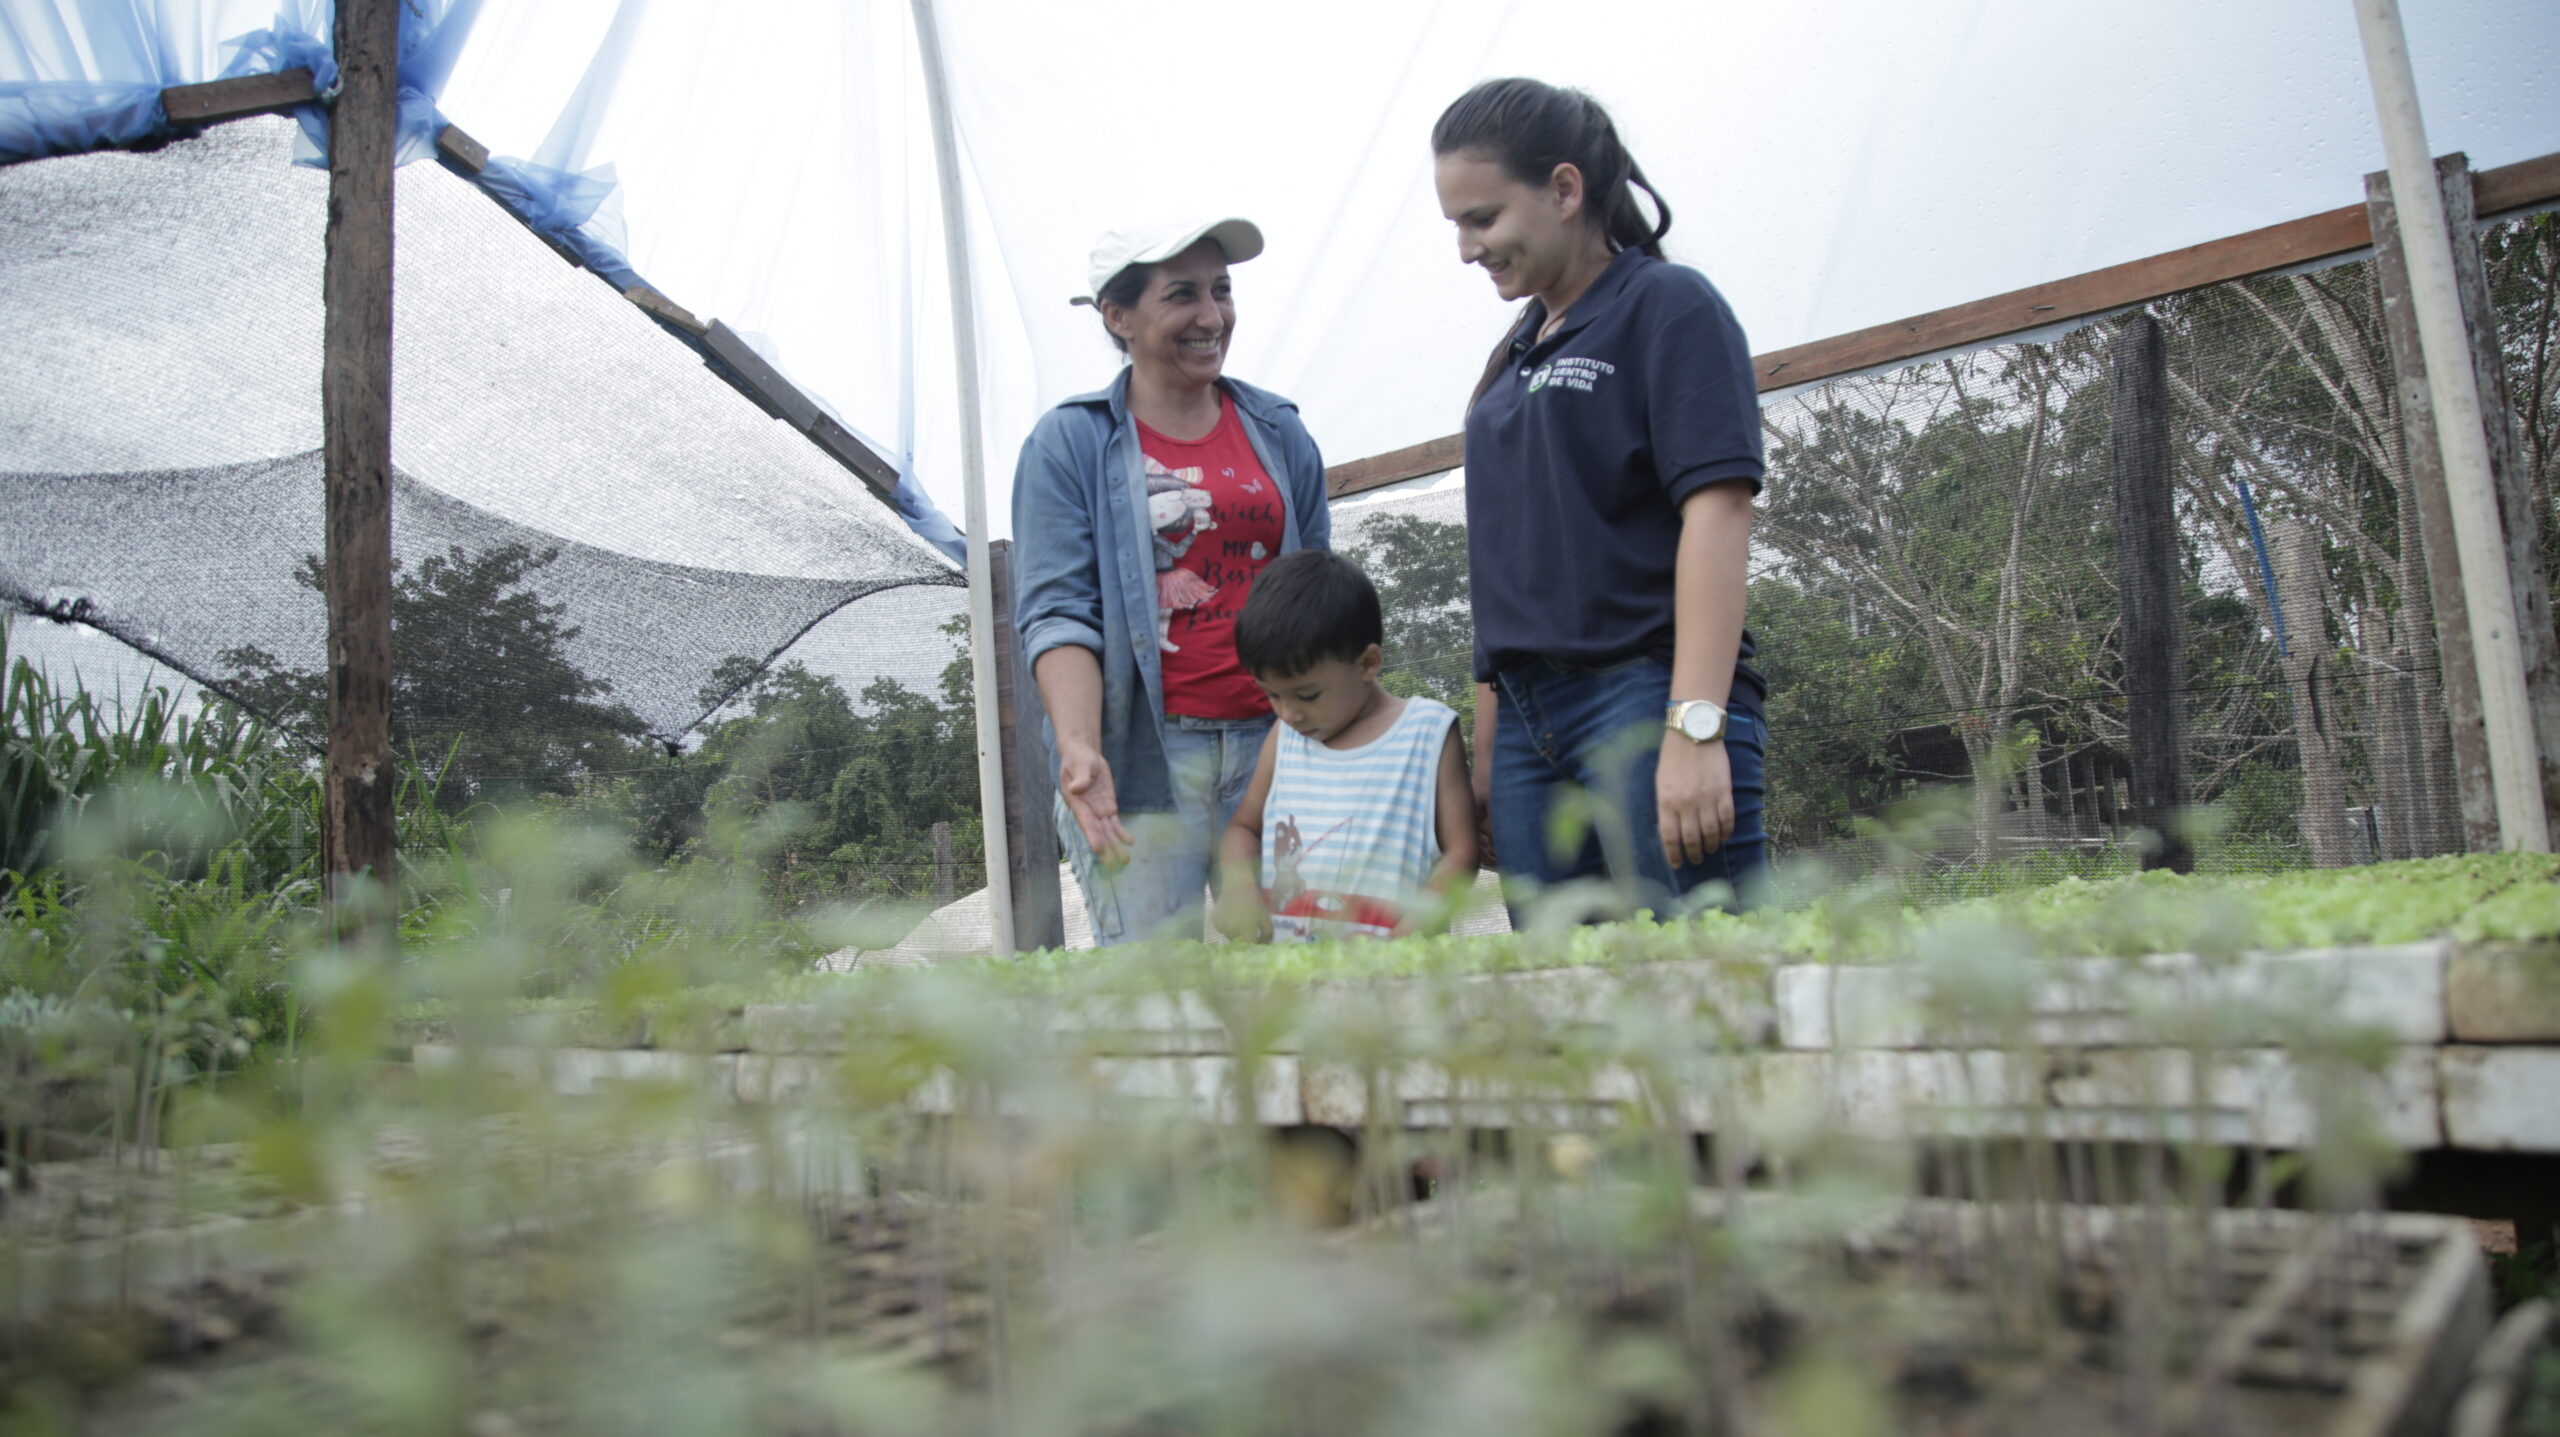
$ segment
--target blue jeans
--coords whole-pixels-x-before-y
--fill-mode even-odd
[[[1268,716],[1230,720],[1168,716],[1163,727],[1175,809],[1170,813],[1123,812],[1122,818],[1133,839],[1130,862],[1116,869],[1099,865],[1061,794],[1054,808],[1057,832],[1082,890],[1097,945],[1107,947],[1161,937],[1201,938],[1205,914],[1204,895],[1214,873],[1219,841],[1251,779],[1272,719]]]
[[[1532,892],[1574,885],[1550,900],[1578,906],[1584,919],[1624,916],[1642,907],[1666,915],[1707,903],[1743,909],[1761,898],[1768,874],[1762,811],[1765,722],[1755,708],[1731,707],[1725,744],[1733,777],[1734,831],[1702,864],[1673,867],[1658,838],[1655,780],[1670,686],[1669,664],[1649,657],[1593,669],[1540,660],[1513,665],[1496,676],[1498,703],[1490,785],[1490,831],[1504,878],[1529,880]],[[1511,909],[1515,927],[1529,927],[1530,915],[1516,899]]]

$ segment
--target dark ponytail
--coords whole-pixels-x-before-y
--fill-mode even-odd
[[[1605,109],[1585,93],[1525,78],[1487,80],[1470,89],[1445,110],[1434,126],[1431,145],[1436,156],[1473,151],[1492,157],[1516,182],[1546,186],[1559,164],[1573,164],[1585,180],[1585,216],[1600,227],[1612,251],[1634,248],[1655,259],[1663,258],[1661,241],[1672,225],[1672,212],[1627,151]],[[1492,353],[1469,406],[1486,391],[1508,361],[1509,333]],[[1648,218],[1634,191],[1641,189],[1650,201],[1654,217]]]
[[[1452,103],[1436,122],[1431,139],[1435,156],[1474,150],[1494,158],[1517,182],[1544,187],[1559,164],[1573,164],[1585,179],[1587,212],[1600,225],[1613,251],[1632,248],[1662,259],[1661,239],[1671,227],[1672,212],[1627,151],[1605,109],[1585,93],[1522,77],[1481,82]],[[1634,192],[1640,188],[1650,200],[1654,218],[1648,219]]]

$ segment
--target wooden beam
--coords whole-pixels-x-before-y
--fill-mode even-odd
[[[820,410],[808,430],[809,436],[819,447],[855,473],[877,494],[885,499],[896,492],[900,477],[895,466],[828,414]]]
[[[1755,357],[1761,390],[1823,379],[2125,307],[2212,284],[2353,252],[2371,242],[2363,205],[2359,204],[2221,239]]]
[[[160,93],[164,113],[173,125],[199,125],[285,110],[314,102],[317,98],[309,69],[294,69],[166,88]]]
[[[2560,152],[2550,155],[2473,173],[2475,217],[2487,219],[2506,211],[2531,207],[2560,199]]]
[[[485,146],[455,125],[447,124],[438,132],[437,147],[440,153],[475,177],[485,171],[491,155]]]
[[[708,326],[702,341],[722,363],[735,374],[745,392],[770,412],[801,431],[808,431],[822,411],[723,321],[714,320]]]
[[[873,451],[761,358],[727,325],[702,319],[653,287],[642,283],[621,291],[625,299],[654,318],[700,342],[720,360],[732,385],[772,414],[806,433],[819,447],[860,477],[873,492],[885,499],[895,493],[899,480],[895,466]],[[485,171],[491,154],[486,147],[457,126],[447,125],[438,133],[437,148],[448,160],[475,176]],[[582,264],[576,253],[554,238],[536,235],[571,264]]]
[[[1326,473],[1329,496],[1339,497],[1456,468],[1463,464],[1463,435],[1451,435],[1381,455],[1330,467]]]
[[[2345,255],[2373,243],[2365,204],[2358,204],[1754,357],[1761,391],[1831,378],[2110,311],[2212,284]],[[1456,467],[1462,454],[1462,437],[1454,435],[1329,468],[1328,493],[1340,497]],[[2478,173],[2475,208],[2483,216],[2560,200],[2560,153]]]
[[[323,864],[333,898],[344,899],[355,875],[372,876],[364,921],[383,933],[393,931],[383,908],[396,877],[393,799],[397,786],[391,738],[391,364],[394,168],[400,0],[338,0],[334,32],[342,85],[332,108],[324,285],[324,362],[322,382],[325,483],[324,587],[328,611],[329,727],[324,789]]]
[[[639,284],[622,291],[626,299],[652,316],[695,338],[701,338],[707,332],[708,324],[651,286]]]
[[[565,243],[553,236],[528,227],[533,236],[553,251],[556,255],[573,268],[584,268],[584,261],[578,252]]]
[[[705,321],[645,283],[623,291],[626,299],[650,315],[703,342],[729,370],[735,386],[771,413],[802,431],[884,498],[896,492],[897,469],[830,417],[723,323]],[[287,109],[316,100],[308,69],[293,70],[164,89],[163,104],[173,124],[205,124]],[[484,173],[491,156],[486,146],[458,126],[447,124],[437,133],[437,150],[448,160],[471,175]],[[583,264],[577,253],[551,236],[536,236],[571,265]]]

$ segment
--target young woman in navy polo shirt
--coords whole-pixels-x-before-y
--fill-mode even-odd
[[[1528,79],[1486,81],[1452,104],[1435,125],[1436,185],[1465,263],[1483,266],[1503,299],[1528,301],[1488,364],[1466,416],[1466,494],[1476,647],[1478,794],[1499,868],[1543,886],[1607,878],[1593,911],[1750,903],[1767,872],[1761,815],[1764,687],[1743,622],[1752,504],[1764,475],[1760,420],[1750,353],[1730,308],[1702,274],[1661,257],[1671,213],[1627,153],[1605,111],[1586,95]],[[1575,789],[1604,798],[1578,842],[1556,843],[1554,805]]]

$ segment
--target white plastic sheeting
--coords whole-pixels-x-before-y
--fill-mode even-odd
[[[120,5],[82,3],[78,0],[0,0],[0,83],[55,84],[146,84],[161,87],[207,81],[221,75],[236,51],[230,42],[247,33],[275,27],[280,20],[325,35],[328,10],[322,0],[150,0]]]
[[[1115,360],[1089,311],[1068,309],[1091,236],[1134,215],[1235,209],[1264,226],[1271,249],[1240,272],[1235,372],[1296,397],[1331,458],[1349,459],[1447,433],[1503,313],[1482,278],[1460,268],[1430,192],[1426,133],[1439,108],[1477,78],[1519,72],[1590,89],[1608,104],[1679,217],[1670,248],[1717,279],[1763,351],[2346,204],[2383,159],[2345,0],[2158,0],[2142,5],[1852,0],[1806,5],[1597,0],[1574,7],[1481,0],[1303,0],[1287,6],[1207,6],[1171,0],[942,0],[973,206],[989,445],[1000,490],[1020,438],[1045,406],[1108,378]],[[683,304],[747,332],[856,427],[904,450],[944,509],[960,509],[938,219],[907,0],[485,0],[443,108],[496,152],[613,166],[634,268]],[[2420,0],[2405,13],[2432,141],[2485,167],[2560,149],[2560,7],[2547,0]],[[219,74],[229,38],[283,22],[323,27],[324,0],[0,0],[0,82],[115,80],[179,83]]]
[[[2381,159],[2350,10],[2343,0],[2170,0],[2110,6],[2007,0],[1928,6],[1881,0],[1802,5],[1305,0],[1286,6],[1203,6],[1175,0],[943,0],[942,13],[974,203],[991,455],[1009,457],[1043,407],[1108,378],[1115,361],[1089,311],[1068,308],[1091,235],[1134,214],[1235,209],[1263,225],[1271,248],[1239,273],[1234,372],[1294,396],[1332,460],[1357,457],[1447,433],[1504,313],[1482,277],[1460,267],[1429,188],[1428,126],[1444,104],[1477,78],[1518,72],[1588,88],[1608,104],[1678,215],[1670,249],[1719,281],[1762,351],[2352,203]],[[959,507],[930,168],[904,0],[780,0],[750,9],[653,0],[587,154],[618,167],[635,267],[682,302],[768,337],[790,371],[871,433],[910,439],[925,483],[947,510]],[[2441,0],[2409,6],[2407,22],[2434,145],[2492,166],[2560,149],[2560,7],[2543,0]],[[500,151],[529,153],[545,136],[625,0],[491,0],[445,99],[452,118]]]

